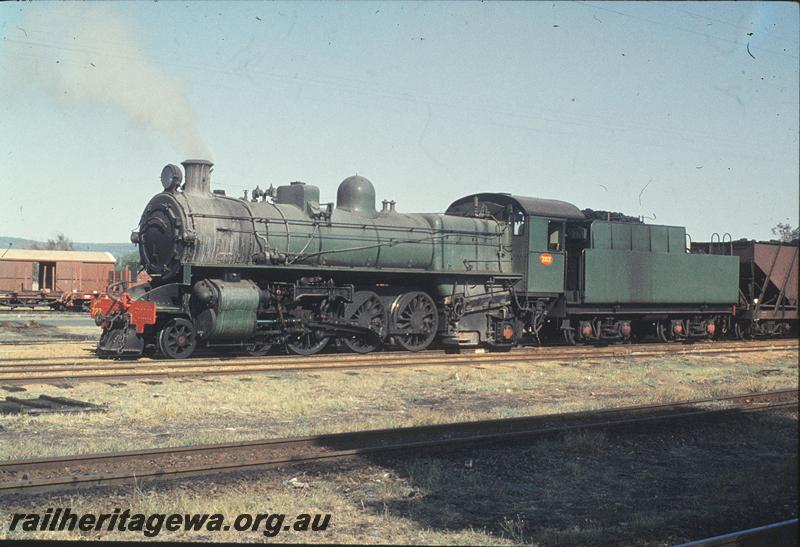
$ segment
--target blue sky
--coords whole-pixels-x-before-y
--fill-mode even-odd
[[[799,223],[798,214],[798,5],[791,3],[467,2],[241,3],[128,2],[75,5],[49,3],[0,5],[0,190],[0,234],[43,239],[61,231],[76,241],[126,241],[148,199],[159,190],[162,165],[202,154],[216,162],[212,186],[240,196],[243,189],[300,180],[320,186],[322,201],[334,201],[337,183],[354,172],[373,180],[380,198],[395,199],[402,212],[442,211],[459,196],[478,191],[495,191],[568,200],[581,208],[608,209],[654,218],[656,223],[685,225],[695,240],[706,240],[712,232],[730,232],[735,237],[768,238],[776,222]]]

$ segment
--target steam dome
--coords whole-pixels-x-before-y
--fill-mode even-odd
[[[374,186],[369,180],[360,176],[356,175],[347,178],[340,183],[337,192],[337,208],[365,216],[372,217],[377,216],[377,212],[375,207],[376,197]]]

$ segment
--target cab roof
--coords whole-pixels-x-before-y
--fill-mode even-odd
[[[575,220],[586,220],[585,215],[574,205],[564,201],[512,195],[507,193],[479,193],[462,197],[451,204],[444,214],[463,216],[474,216],[475,210],[475,198],[477,197],[480,208],[495,217],[503,217],[507,206],[511,205],[515,211],[522,211],[529,215],[556,219]]]

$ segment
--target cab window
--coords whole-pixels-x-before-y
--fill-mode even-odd
[[[563,230],[563,223],[559,221],[550,221],[548,224],[548,250],[558,251],[562,250]]]
[[[517,212],[513,218],[513,235],[516,236],[524,235],[525,231],[524,229],[525,223],[525,215],[521,212]]]

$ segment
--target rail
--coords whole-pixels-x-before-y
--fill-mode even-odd
[[[616,346],[607,348],[526,348],[511,352],[493,353],[448,354],[440,352],[427,352],[420,354],[404,352],[392,352],[372,354],[334,354],[302,358],[298,357],[203,359],[132,361],[87,360],[86,364],[69,364],[67,359],[58,362],[19,358],[0,361],[0,384],[13,385],[68,381],[72,382],[145,378],[176,378],[190,376],[214,376],[251,373],[270,373],[290,371],[348,370],[374,368],[398,368],[430,366],[487,365],[511,365],[565,359],[635,359],[682,355],[710,356],[734,353],[738,354],[798,350],[797,342],[778,344],[763,344],[755,345],[738,343],[727,346],[714,344],[689,346],[680,349],[671,343],[645,349],[639,348],[628,349]]]
[[[451,450],[510,443],[576,430],[648,426],[648,432],[653,425],[735,416],[745,413],[798,407],[798,389],[786,389],[777,391],[741,394],[652,405],[642,405],[601,410],[391,429],[376,430],[210,445],[152,449],[116,453],[92,454],[0,462],[0,495],[36,492],[75,487],[92,487],[170,478],[200,476],[265,467],[389,453],[417,455],[422,450]]]

